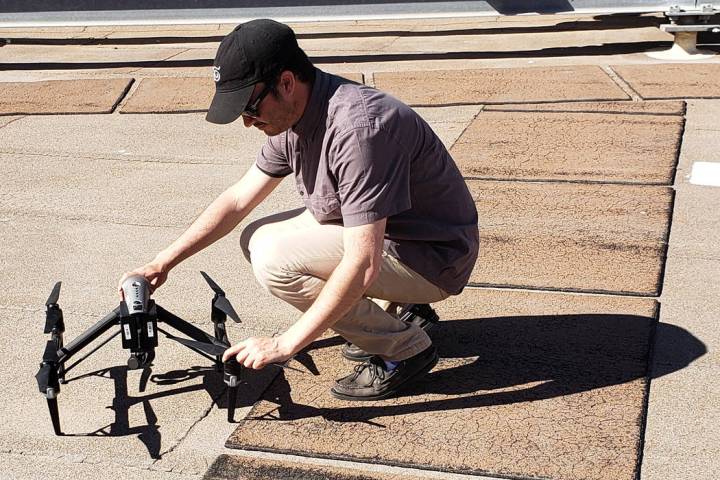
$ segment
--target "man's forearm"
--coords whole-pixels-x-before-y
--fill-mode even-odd
[[[362,297],[374,277],[374,273],[369,266],[343,259],[327,281],[318,297],[310,308],[283,335],[281,339],[289,344],[289,349],[294,353],[302,349],[313,341],[345,315]]]

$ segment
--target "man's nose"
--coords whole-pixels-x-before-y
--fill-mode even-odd
[[[255,122],[255,119],[252,118],[245,115],[242,115],[243,122],[245,127],[248,128],[253,126]]]

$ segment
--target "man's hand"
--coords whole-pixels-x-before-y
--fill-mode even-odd
[[[153,261],[137,269],[123,274],[118,284],[118,291],[122,299],[123,298],[122,285],[126,278],[132,275],[141,275],[149,282],[151,294],[167,280],[168,272],[159,262]]]
[[[223,355],[223,362],[235,356],[238,363],[248,368],[257,369],[261,369],[265,366],[271,363],[281,363],[291,358],[295,352],[286,347],[283,337],[251,337],[236,344],[226,350]]]

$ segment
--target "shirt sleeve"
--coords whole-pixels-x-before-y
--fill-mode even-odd
[[[258,154],[256,161],[256,166],[262,171],[268,175],[277,178],[284,177],[290,174],[292,170],[287,159],[285,148],[287,132],[268,138]]]
[[[337,178],[343,224],[350,227],[369,224],[404,211],[411,208],[410,175],[410,160],[404,149],[382,129],[371,127],[359,127],[343,134],[337,142],[330,164],[333,175]]]

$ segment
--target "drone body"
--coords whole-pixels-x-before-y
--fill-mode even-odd
[[[55,434],[62,435],[60,424],[57,396],[68,372],[116,336],[121,335],[122,347],[130,351],[130,356],[127,362],[129,370],[149,367],[155,357],[159,333],[182,344],[215,363],[217,369],[223,371],[223,379],[228,387],[228,421],[232,422],[242,366],[233,360],[223,363],[222,354],[230,345],[225,325],[228,316],[237,322],[241,321],[223,291],[205,272],[200,272],[215,293],[211,307],[211,319],[214,325],[214,336],[210,335],[159,306],[150,297],[150,289],[147,280],[139,275],[132,275],[123,282],[122,287],[124,297],[119,306],[67,345],[64,345],[65,324],[62,311],[58,304],[61,282],[56,283],[46,303],[46,320],[44,333],[52,335],[46,345],[39,371],[36,375],[39,389],[46,397]],[[65,366],[69,360],[115,325],[120,329],[71,365]],[[173,336],[158,327],[158,323],[163,323],[186,335],[189,339]]]

